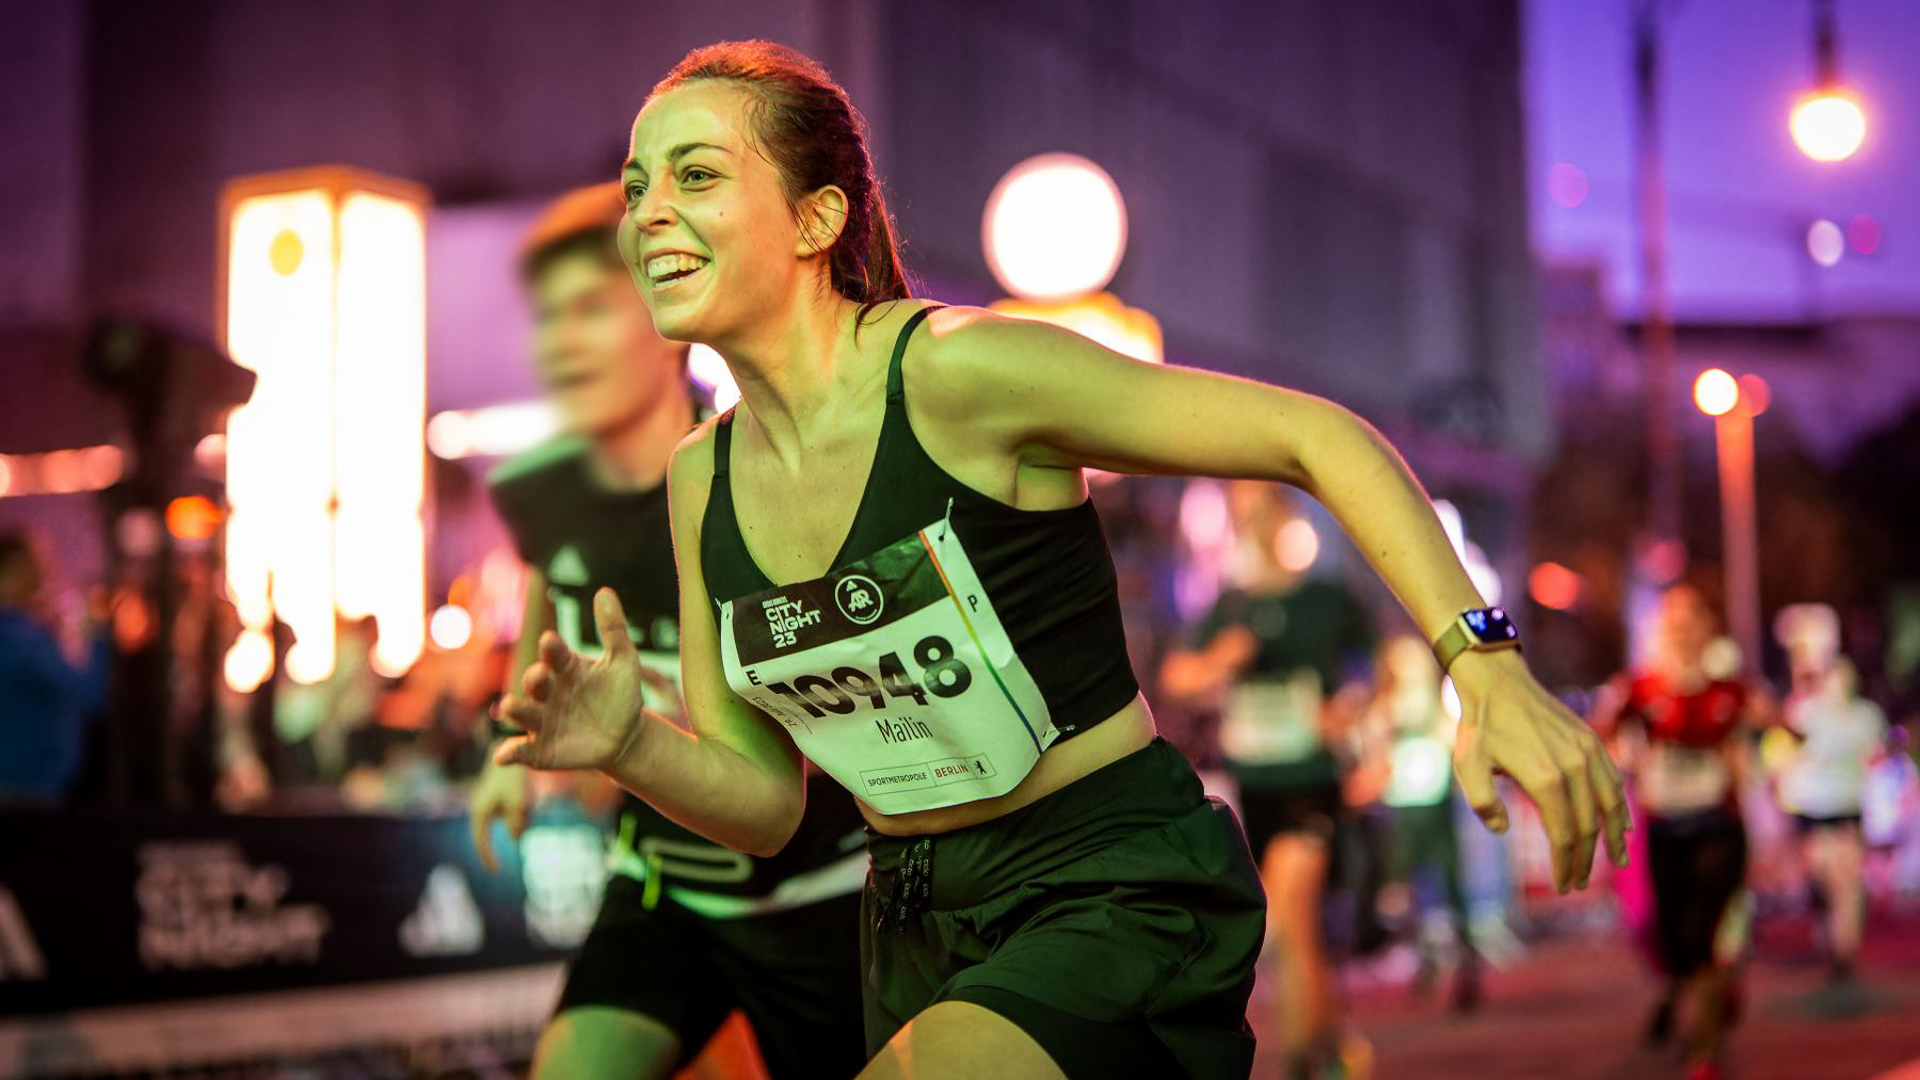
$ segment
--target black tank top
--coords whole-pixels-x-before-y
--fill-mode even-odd
[[[1060,510],[1020,510],[974,490],[953,477],[929,457],[910,428],[900,368],[910,336],[936,305],[915,312],[900,330],[890,359],[884,420],[871,470],[850,530],[832,564],[836,568],[893,544],[946,515],[967,551],[1019,657],[1030,672],[1062,740],[1071,737],[1122,710],[1139,691],[1127,652],[1114,566],[1092,500]],[[703,522],[701,554],[708,593],[717,604],[774,587],[747,550],[735,513],[728,476],[733,410],[721,416],[715,431],[714,476]]]

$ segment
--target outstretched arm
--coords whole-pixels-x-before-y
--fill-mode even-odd
[[[922,406],[1014,455],[1024,469],[1096,467],[1125,472],[1263,479],[1289,483],[1314,495],[1329,509],[1431,641],[1464,610],[1484,605],[1447,539],[1424,490],[1380,432],[1344,408],[1324,398],[1216,373],[1136,362],[1066,330],[978,311],[954,310],[936,324],[935,345],[927,351],[920,395]],[[1465,654],[1451,668],[1465,710],[1453,760],[1469,802],[1491,829],[1505,830],[1508,819],[1496,791],[1494,774],[1508,774],[1533,796],[1552,840],[1558,888],[1585,885],[1597,837],[1604,831],[1613,858],[1624,861],[1627,814],[1617,775],[1593,733],[1539,686],[1515,651]]]
[[[670,501],[681,596],[680,641],[683,689],[690,731],[641,706],[643,674],[617,598],[608,588],[595,595],[594,611],[605,653],[592,663],[571,653],[553,632],[542,635],[539,660],[529,667],[519,689],[503,705],[503,711],[531,733],[504,745],[499,758],[543,768],[597,768],[678,823],[718,843],[750,854],[771,855],[784,846],[797,828],[804,808],[805,790],[800,753],[780,726],[734,694],[723,678],[714,609],[706,591],[700,557],[699,530],[711,477],[710,425],[697,431],[676,452],[669,470]]]

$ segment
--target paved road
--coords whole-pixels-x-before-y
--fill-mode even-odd
[[[1677,1049],[1648,1050],[1639,1039],[1656,984],[1633,955],[1613,940],[1593,937],[1540,944],[1488,980],[1485,1005],[1464,1019],[1445,1012],[1443,1001],[1423,1004],[1404,986],[1379,986],[1359,991],[1351,1002],[1358,1029],[1375,1047],[1377,1080],[1653,1080],[1683,1075]],[[1856,996],[1828,993],[1802,927],[1773,928],[1748,971],[1746,1017],[1732,1035],[1728,1080],[1878,1080],[1910,1063],[1914,1071],[1900,1080],[1920,1080],[1920,919],[1878,923],[1871,929]],[[1268,1016],[1263,983],[1253,1010],[1263,1043],[1258,1078],[1279,1077],[1279,1065],[1261,1018]]]

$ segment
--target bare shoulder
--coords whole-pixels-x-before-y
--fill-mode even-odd
[[[713,473],[715,432],[721,419],[716,416],[702,421],[681,440],[670,456],[668,470],[669,496],[675,520],[697,523],[708,501]]]
[[[903,376],[919,406],[935,411],[965,411],[1037,390],[1036,369],[1061,352],[1090,344],[1073,332],[1035,321],[1010,317],[977,306],[950,306],[930,313],[923,331],[927,340],[909,349],[903,361]]]

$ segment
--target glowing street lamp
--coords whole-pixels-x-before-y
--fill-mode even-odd
[[[990,304],[992,310],[1067,327],[1124,355],[1155,363],[1163,361],[1162,335],[1158,322],[1146,311],[1129,307],[1105,290],[1123,258],[1127,233],[1125,205],[1117,186],[1105,171],[1087,158],[1065,153],[1045,153],[1018,163],[999,181],[987,201],[982,224],[982,242],[989,266],[1001,286],[1014,297]]]
[[[252,400],[231,414],[225,440],[228,498],[227,585],[244,628],[224,663],[229,684],[243,691],[257,685],[272,671],[271,627],[277,615],[294,635],[286,661],[289,678],[306,683],[325,679],[335,667],[335,614],[375,618],[378,634],[371,661],[381,674],[402,674],[422,652],[426,635],[424,574],[425,236],[426,192],[417,185],[349,168],[327,167],[240,178],[228,184],[221,199],[220,327],[229,355],[258,375]]]
[[[1806,156],[1819,162],[1839,162],[1852,156],[1864,142],[1867,127],[1865,114],[1857,101],[1841,82],[1838,74],[1832,0],[1814,0],[1815,22],[1814,28],[1816,77],[1815,88],[1797,103],[1790,116],[1790,131],[1795,142]]]
[[[1757,666],[1761,637],[1753,436],[1753,418],[1764,412],[1771,398],[1766,382],[1753,374],[1736,378],[1724,369],[1712,368],[1700,373],[1694,384],[1695,403],[1703,413],[1714,418],[1722,516],[1724,577],[1729,630],[1743,653],[1742,662],[1750,673]]]

